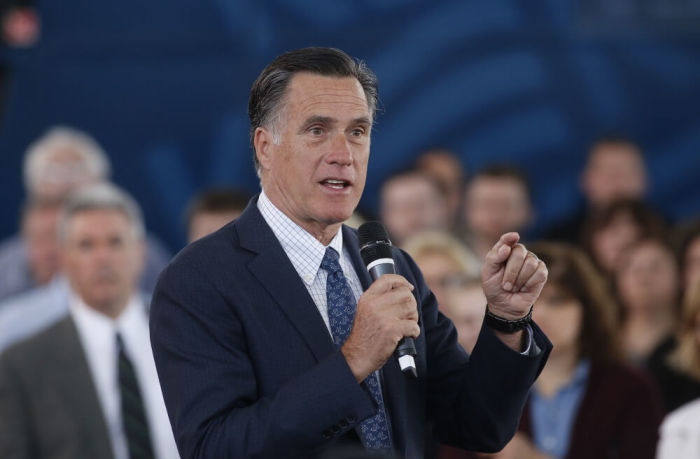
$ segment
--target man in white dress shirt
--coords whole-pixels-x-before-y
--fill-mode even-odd
[[[660,428],[660,439],[657,451],[657,459],[697,459],[700,455],[700,398],[684,405],[668,414]]]
[[[68,305],[69,315],[44,331],[9,348],[0,358],[0,457],[25,458],[106,458],[122,459],[178,457],[162,397],[150,346],[146,305],[137,293],[138,279],[143,266],[144,252],[144,230],[140,210],[132,198],[114,186],[105,183],[81,189],[69,198],[59,219],[59,239],[61,266],[69,285]]]

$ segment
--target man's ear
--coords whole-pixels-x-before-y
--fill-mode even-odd
[[[258,127],[255,131],[253,141],[256,156],[261,167],[261,169],[269,169],[272,158],[271,157],[271,147],[274,143],[272,134],[273,133],[262,127]]]

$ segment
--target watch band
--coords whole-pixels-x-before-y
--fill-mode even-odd
[[[494,314],[489,309],[489,307],[487,303],[484,321],[490,328],[507,333],[514,333],[523,329],[532,322],[532,314],[534,306],[531,306],[529,312],[522,318],[514,320],[509,320]]]

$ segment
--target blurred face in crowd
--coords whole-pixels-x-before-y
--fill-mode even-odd
[[[50,281],[59,268],[57,235],[56,235],[59,210],[58,206],[37,206],[28,210],[23,219],[22,226],[22,236],[25,241],[30,269],[37,284],[42,285]]]
[[[199,212],[192,216],[188,231],[188,242],[192,242],[216,231],[239,216],[243,212],[237,211],[233,211],[229,212]]]
[[[653,241],[647,241],[629,249],[622,257],[616,274],[618,290],[624,307],[629,310],[647,310],[666,309],[675,305],[678,293],[678,269],[672,252],[660,243]]]
[[[398,245],[414,234],[429,229],[444,230],[448,229],[448,213],[446,201],[434,183],[429,179],[419,174],[411,174],[393,178],[384,184],[381,191],[381,217],[393,242]]]
[[[65,198],[70,192],[84,185],[99,181],[89,169],[86,163],[86,159],[76,150],[66,145],[61,148],[57,148],[50,152],[41,164],[38,175],[39,179],[35,183],[31,193],[42,198],[58,200]]]
[[[577,353],[579,349],[579,342],[583,321],[583,306],[579,300],[565,293],[563,289],[555,283],[548,283],[544,288],[534,307],[533,314],[534,320],[551,341],[554,346],[553,353]]]
[[[639,150],[633,145],[625,143],[602,143],[595,147],[591,154],[582,178],[582,187],[588,201],[592,206],[601,207],[609,204],[615,200],[623,198],[643,198],[646,191],[646,177],[645,166]]]
[[[623,212],[616,215],[606,227],[598,229],[593,235],[591,241],[592,251],[596,261],[602,269],[608,272],[613,272],[622,253],[640,237],[640,230],[631,215]]]
[[[698,236],[690,243],[685,253],[685,265],[684,282],[685,286],[689,286],[698,285],[700,282],[700,236]]]
[[[118,316],[127,304],[130,296],[134,294],[143,263],[144,248],[142,240],[138,238],[128,217],[122,211],[107,209],[97,209],[77,212],[69,219],[61,245],[61,254],[62,266],[72,288],[86,304],[104,314],[114,318]]]
[[[257,128],[254,139],[256,153],[261,166],[261,179],[264,190],[272,202],[296,223],[325,243],[329,242],[341,223],[351,216],[360,199],[365,183],[370,148],[371,116],[363,88],[354,77],[329,77],[303,72],[293,76],[289,84],[276,126],[278,136],[274,135],[273,129]]]
[[[447,305],[443,309],[444,314],[451,319],[457,329],[459,342],[467,352],[471,353],[477,340],[482,325],[485,312],[486,299],[479,281],[470,282],[459,288],[450,290],[447,295]]]
[[[531,218],[531,209],[527,192],[519,181],[513,178],[505,177],[490,177],[476,176],[468,186],[466,195],[465,212],[466,222],[472,233],[481,238],[494,243],[505,233],[511,231],[520,231],[528,224]]]
[[[418,253],[414,258],[414,260],[420,269],[428,286],[435,296],[438,302],[438,305],[444,313],[443,307],[447,304],[448,295],[451,290],[461,288],[465,281],[465,276],[460,265],[450,256],[440,251],[431,250]]]
[[[462,166],[454,154],[448,151],[435,150],[424,153],[420,156],[417,162],[417,167],[423,172],[431,177],[442,186],[445,192],[448,209],[451,218],[455,219],[459,210],[463,188],[464,174]]]

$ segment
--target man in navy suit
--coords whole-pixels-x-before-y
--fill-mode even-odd
[[[490,312],[471,356],[458,345],[454,325],[439,312],[437,304],[413,261],[399,249],[393,249],[397,275],[385,275],[372,282],[360,258],[356,232],[341,223],[352,214],[364,189],[377,96],[376,78],[364,64],[333,48],[307,48],[282,54],[263,70],[251,89],[249,108],[254,159],[263,189],[238,219],[184,249],[161,275],[152,304],[151,339],[166,404],[181,455],[188,458],[313,457],[342,444],[353,443],[384,454],[408,458],[423,457],[425,421],[432,421],[439,440],[459,447],[488,451],[500,450],[515,432],[528,390],[544,364],[551,345],[528,315],[547,278],[546,267],[510,233],[503,236],[486,257],[481,277]],[[392,354],[401,338],[409,336],[415,338],[418,378],[404,376]]]

